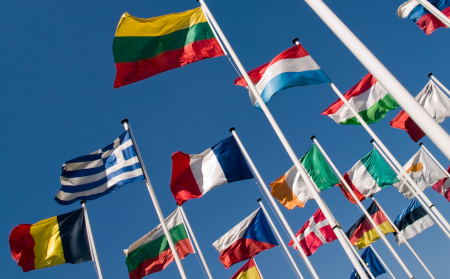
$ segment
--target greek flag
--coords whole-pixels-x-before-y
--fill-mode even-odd
[[[63,171],[61,175],[60,180],[62,186],[55,199],[59,204],[66,205],[70,204],[78,200],[93,200],[112,192],[124,185],[135,181],[144,180],[144,176],[129,131],[126,131],[111,144],[99,150],[87,155],[76,158],[66,162],[63,166]]]

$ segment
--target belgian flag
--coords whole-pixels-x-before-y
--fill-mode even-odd
[[[33,225],[25,224],[21,224],[15,227],[12,231],[9,238],[10,247],[12,256],[22,268],[24,272],[49,267],[66,263],[70,263],[75,264],[87,261],[92,261],[91,253],[87,234],[83,208],[68,213],[40,221]]]

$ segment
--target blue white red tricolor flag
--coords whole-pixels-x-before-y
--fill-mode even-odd
[[[262,210],[258,209],[216,241],[213,244],[216,250],[220,252],[220,260],[224,265],[227,268],[234,264],[253,257],[263,251],[274,247],[278,245],[277,241],[264,214]]]
[[[301,45],[297,45],[277,55],[270,63],[267,63],[247,73],[260,94],[263,101],[267,104],[273,95],[280,91],[291,87],[318,84],[329,84],[331,81],[307,52]],[[248,87],[246,81],[242,77],[235,79],[235,85],[239,85],[244,87]],[[260,108],[255,98],[250,94],[252,105]]]
[[[433,32],[440,27],[446,27],[442,22],[433,15],[426,9],[415,0],[409,0],[400,6],[397,11],[397,15],[401,18],[407,18],[411,20],[428,35],[429,35]],[[439,10],[446,16],[449,17],[450,15],[450,0],[426,0],[429,2]]]

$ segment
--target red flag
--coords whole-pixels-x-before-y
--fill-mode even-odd
[[[403,109],[390,123],[391,127],[404,130],[407,131],[412,140],[416,142],[418,142],[425,134],[409,116]]]

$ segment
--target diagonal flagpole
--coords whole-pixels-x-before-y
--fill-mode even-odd
[[[262,273],[261,273],[259,268],[254,258],[253,259],[253,260],[255,264],[255,266],[259,274],[261,279],[264,279]]]
[[[388,272],[393,279],[397,279],[396,278],[386,264],[379,255],[371,244],[369,245],[372,250],[376,256],[380,261],[384,267]]]
[[[432,73],[431,73],[427,76],[431,79],[441,87],[441,89],[443,89],[447,94],[448,95],[450,96],[450,91],[438,80],[437,79]]]
[[[440,21],[449,28],[450,28],[450,19],[438,9],[436,7],[426,0],[415,0],[418,2],[427,10],[432,14]]]
[[[159,219],[165,235],[168,242],[173,255],[181,276],[183,279],[187,279],[185,272],[176,249],[172,238],[165,222],[165,219],[163,215],[151,183],[148,176],[146,169],[141,156],[131,128],[128,123],[128,118],[121,121],[124,126],[124,128],[130,132],[130,136],[136,151],[138,159],[142,169],[150,196],[153,203]]]
[[[89,241],[91,248],[91,253],[93,256],[94,260],[94,264],[96,268],[99,279],[103,279],[103,277],[100,265],[98,258],[97,252],[94,240],[90,223],[89,219],[85,200],[84,200],[80,202],[82,206],[84,214],[86,227]]]
[[[441,170],[445,173],[448,178],[450,178],[450,174],[448,173],[447,169],[445,169],[433,155],[429,151],[425,146],[423,143],[420,143],[419,145],[432,159]]]

